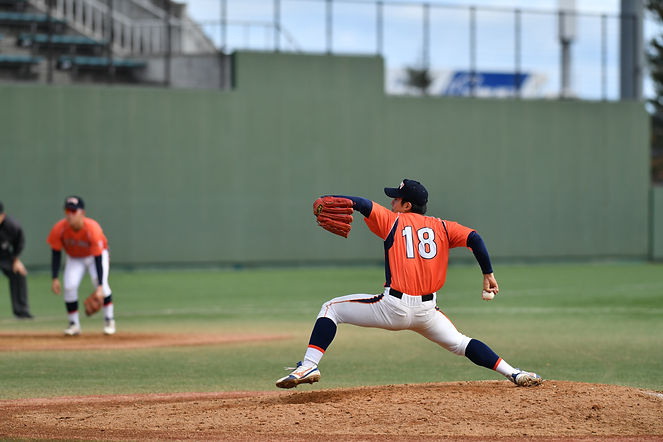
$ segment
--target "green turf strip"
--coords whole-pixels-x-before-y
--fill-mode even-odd
[[[0,353],[0,398],[129,393],[237,390],[273,390],[275,379],[287,373],[281,368],[301,360],[316,315],[325,299],[352,293],[380,293],[384,271],[377,267],[287,269],[123,272],[111,270],[110,279],[115,304],[118,333],[137,332],[183,333],[290,334],[293,338],[280,341],[239,343],[225,345],[121,350],[65,351],[16,351]],[[438,294],[438,305],[462,333],[483,340],[512,365],[536,371],[545,378],[635,386],[662,391],[663,385],[663,266],[648,263],[562,264],[526,266],[495,266],[501,293],[491,303],[480,300],[482,277],[477,266],[450,267],[445,288]],[[412,332],[393,332],[340,325],[336,339],[321,364],[322,382],[302,389],[367,385],[489,379],[503,379],[493,372],[473,365],[465,358],[456,356]],[[29,274],[30,301],[35,320],[22,322],[12,318],[7,283],[0,283],[0,332],[61,332],[67,324],[63,299],[50,293],[50,277],[45,274]],[[102,322],[99,316],[81,319],[84,333],[101,333]],[[86,278],[80,291],[82,297],[92,289]]]

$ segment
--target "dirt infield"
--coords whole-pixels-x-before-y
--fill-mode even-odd
[[[262,342],[289,338],[289,335],[260,334],[205,334],[121,333],[111,336],[105,336],[99,332],[79,335],[74,337],[65,336],[61,333],[24,333],[0,332],[0,352],[5,351],[83,350],[104,349],[127,349],[155,347],[213,345],[246,342]]]
[[[26,438],[112,440],[205,440],[310,441],[335,439],[356,441],[401,440],[500,440],[505,441],[541,438],[547,440],[628,441],[663,440],[663,394],[624,387],[547,380],[540,388],[518,388],[506,381],[482,381],[319,390],[317,385],[300,387],[298,391],[234,392],[71,397],[0,401],[0,436],[4,438]]]

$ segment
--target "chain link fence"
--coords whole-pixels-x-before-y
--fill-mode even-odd
[[[381,55],[385,62],[385,91],[392,94],[530,98],[574,98],[588,100],[620,100],[620,82],[624,72],[620,70],[620,45],[624,45],[622,29],[633,43],[648,39],[662,31],[655,21],[645,16],[642,29],[635,15],[603,14],[569,10],[492,7],[407,1],[359,0],[190,0],[184,3],[175,3],[169,0],[23,0],[45,17],[41,31],[32,30],[29,41],[19,35],[16,42],[30,43],[33,55],[46,56],[49,84],[56,70],[84,68],[105,70],[109,81],[140,71],[140,81],[172,87],[230,87],[228,55],[237,50],[274,51],[321,54]],[[634,60],[632,85],[646,96],[654,96],[642,57],[642,44],[630,43]],[[91,41],[59,34],[63,25]],[[79,53],[95,57],[81,58]]]
[[[282,51],[330,54],[377,54],[384,57],[386,66],[386,90],[390,93],[422,93],[422,88],[412,87],[408,71],[427,71],[431,80],[424,93],[435,95],[512,96],[527,98],[577,98],[591,100],[618,100],[620,88],[619,81],[620,24],[623,19],[633,21],[636,17],[573,11],[522,8],[480,7],[463,5],[367,0],[194,0],[188,6],[188,11],[217,48],[227,53],[237,50]],[[654,21],[645,19],[645,35],[658,31]]]

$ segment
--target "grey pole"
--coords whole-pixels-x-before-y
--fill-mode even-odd
[[[476,7],[472,6],[469,10],[470,10],[470,24],[469,28],[470,34],[470,94],[473,98],[475,96],[476,88]]]
[[[561,71],[560,80],[560,96],[563,98],[570,98],[572,93],[571,86],[571,53],[570,48],[572,39],[563,37],[564,22],[565,23],[569,12],[565,11],[559,11],[560,35],[561,52],[560,67]]]
[[[221,32],[220,39],[220,48],[221,52],[226,53],[227,35],[227,0],[221,0],[221,9],[220,13],[221,17],[220,32]]]
[[[376,49],[377,55],[381,55],[383,50],[383,1],[377,1],[376,4]]]
[[[114,6],[114,0],[108,0],[109,17],[108,22],[108,62],[108,79],[109,83],[113,83],[115,79],[115,67],[113,61],[114,30],[113,16]]]
[[[280,0],[274,0],[274,7],[273,5],[274,13],[274,51],[279,53],[280,49]]]
[[[517,99],[521,97],[521,88],[522,84],[521,75],[521,10],[517,8],[514,12],[514,55],[515,59],[514,61],[515,65],[514,88],[515,86],[514,95]]]
[[[221,4],[220,17],[221,21],[220,26],[220,46],[219,50],[220,68],[220,89],[230,89],[228,71],[229,73],[228,60],[226,56],[227,46],[227,0],[221,0]]]
[[[643,38],[643,0],[621,0],[620,35],[620,96],[622,100],[642,100],[642,95],[643,69],[644,61]]]
[[[423,9],[423,24],[422,22],[423,31],[422,40],[423,38],[422,47],[422,67],[424,70],[428,70],[430,66],[430,3],[425,3],[422,5]]]
[[[604,13],[601,17],[601,80],[602,100],[607,100],[607,17]]]
[[[166,12],[164,20],[165,20],[165,42],[164,73],[164,87],[170,87],[171,83],[171,38],[171,26],[170,22],[171,16],[171,0],[165,0],[165,12]]]
[[[327,54],[332,54],[333,26],[333,19],[332,0],[327,0],[326,7],[326,50]]]
[[[52,43],[53,35],[53,12],[52,14],[53,2],[54,0],[47,0],[47,23],[48,27],[47,60],[47,83],[52,85],[53,81],[53,47]]]
[[[576,17],[575,0],[558,0],[559,8],[559,39],[561,48],[560,67],[560,98],[569,98],[573,97],[572,75],[572,68],[571,45],[576,37]]]

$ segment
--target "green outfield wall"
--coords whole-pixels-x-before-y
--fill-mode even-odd
[[[359,214],[349,240],[332,236],[315,225],[311,207],[316,195],[331,193],[361,195],[388,206],[382,187],[398,185],[403,177],[418,179],[430,190],[429,214],[461,222],[480,231],[495,262],[517,259],[647,258],[651,250],[651,203],[649,179],[648,117],[641,102],[538,101],[385,96],[382,58],[374,57],[328,56],[242,52],[234,56],[234,90],[228,91],[166,90],[158,88],[0,85],[0,197],[8,211],[22,222],[27,234],[26,263],[34,267],[47,265],[51,256],[45,239],[52,224],[61,218],[64,195],[79,194],[87,201],[87,215],[98,220],[109,238],[113,263],[128,265],[171,264],[240,264],[380,261],[383,257],[381,240],[371,235]],[[453,259],[469,259],[469,250],[454,251]]]
[[[652,246],[651,253],[652,259],[659,261],[663,261],[663,186],[657,186],[652,188],[652,233],[651,242]]]

